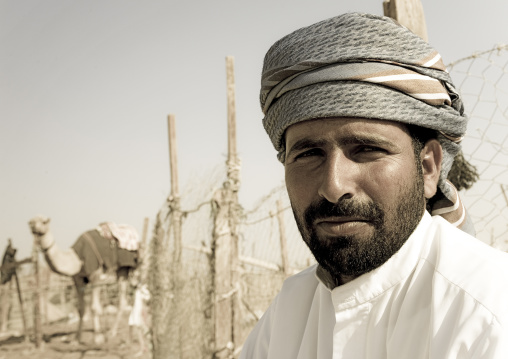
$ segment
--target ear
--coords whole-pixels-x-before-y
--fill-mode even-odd
[[[421,160],[423,173],[424,185],[424,192],[426,198],[431,198],[436,194],[437,190],[437,186],[439,179],[441,171],[441,167],[443,156],[443,151],[439,141],[435,139],[430,139],[425,145],[421,152]]]

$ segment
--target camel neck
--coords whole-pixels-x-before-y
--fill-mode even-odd
[[[45,251],[49,249],[54,243],[54,239],[51,233],[49,232],[48,232],[40,238],[40,246],[43,251]]]

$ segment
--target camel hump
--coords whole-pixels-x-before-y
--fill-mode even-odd
[[[81,259],[83,265],[82,270],[80,275],[87,278],[98,269],[102,267],[105,272],[114,271],[121,267],[136,267],[137,263],[137,251],[130,251],[119,247],[117,240],[111,237],[107,238],[100,233],[97,229],[92,229],[82,234],[74,244],[73,249]]]
[[[101,236],[97,230],[91,230],[82,234],[73,245],[72,247],[83,263],[81,275],[85,277],[88,277],[100,267],[103,267],[105,271],[111,270],[117,268],[117,249],[115,244],[111,240]]]
[[[118,248],[125,249],[131,251],[135,251],[139,250],[140,238],[137,231],[133,226],[126,224],[117,224],[113,222],[102,222],[97,229],[103,236],[107,238],[110,237],[109,234],[118,241]]]

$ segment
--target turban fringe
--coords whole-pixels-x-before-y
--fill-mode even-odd
[[[352,13],[329,19],[291,33],[274,44],[266,54],[263,69],[260,98],[264,115],[263,124],[276,150],[280,161],[284,163],[285,155],[284,131],[291,125],[299,122],[318,118],[347,117],[367,118],[396,121],[435,130],[444,152],[437,197],[431,202],[439,206],[439,215],[449,214],[447,219],[465,214],[456,190],[446,179],[454,159],[460,151],[460,142],[465,133],[467,122],[460,96],[456,90],[438,52],[416,35],[389,18],[365,14]],[[455,221],[460,228],[464,221]]]

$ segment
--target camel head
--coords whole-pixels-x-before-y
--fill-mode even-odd
[[[38,215],[30,220],[29,222],[29,226],[32,233],[36,236],[41,237],[39,236],[44,236],[49,230],[49,226],[50,218],[40,215]]]

